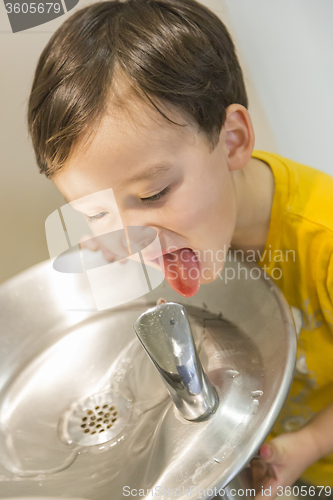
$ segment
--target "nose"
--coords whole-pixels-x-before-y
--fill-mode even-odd
[[[142,212],[142,213],[135,211],[134,213],[122,212],[120,211],[121,220],[124,227],[137,227],[137,228],[141,227],[144,233],[144,228],[152,228],[156,231],[158,236],[160,236],[162,232],[163,228],[154,220],[146,214]]]
[[[162,227],[157,224],[156,221],[154,221],[150,218],[144,216],[144,215],[140,216],[140,214],[138,215],[134,215],[130,216],[126,214],[126,215],[121,213],[121,219],[124,227],[136,226],[137,227],[150,227],[156,230],[157,234],[161,234],[162,230]]]

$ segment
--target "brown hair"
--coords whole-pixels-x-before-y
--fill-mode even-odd
[[[116,97],[117,75],[123,74],[135,94],[149,101],[167,120],[172,121],[159,109],[158,104],[174,107],[199,127],[199,131],[204,133],[212,147],[216,146],[219,134],[226,118],[226,108],[234,102],[249,107],[242,73],[230,35],[221,20],[207,8],[195,0],[112,0],[93,4],[76,12],[64,22],[54,34],[41,54],[36,70],[28,105],[28,125],[40,171],[50,178],[63,167],[78,140],[93,130],[103,115],[110,95]]]

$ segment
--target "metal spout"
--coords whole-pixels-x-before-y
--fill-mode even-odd
[[[185,419],[192,421],[199,421],[207,419],[214,413],[218,406],[218,396],[204,372],[196,350],[192,333],[185,309],[179,304],[170,302],[161,304],[150,309],[144,313],[135,321],[134,328],[137,336],[160,373],[170,395],[178,409]]]

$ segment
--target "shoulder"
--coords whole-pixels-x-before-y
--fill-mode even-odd
[[[290,160],[286,160],[286,166],[290,171],[294,182],[292,186],[292,195],[290,202],[289,212],[299,216],[323,227],[333,234],[333,177],[316,169]]]
[[[284,191],[284,197],[283,201],[285,213],[291,216],[297,217],[308,223],[323,229],[333,236],[333,177],[312,167],[289,159],[277,154],[260,151],[254,151],[254,156],[267,162],[272,169],[275,178],[276,184],[279,188],[280,192]]]

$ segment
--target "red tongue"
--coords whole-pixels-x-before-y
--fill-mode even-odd
[[[172,288],[183,296],[188,297],[195,295],[199,289],[200,285],[200,268],[198,263],[196,254],[189,248],[183,248],[170,253],[163,255],[164,265],[164,274],[167,281]]]

